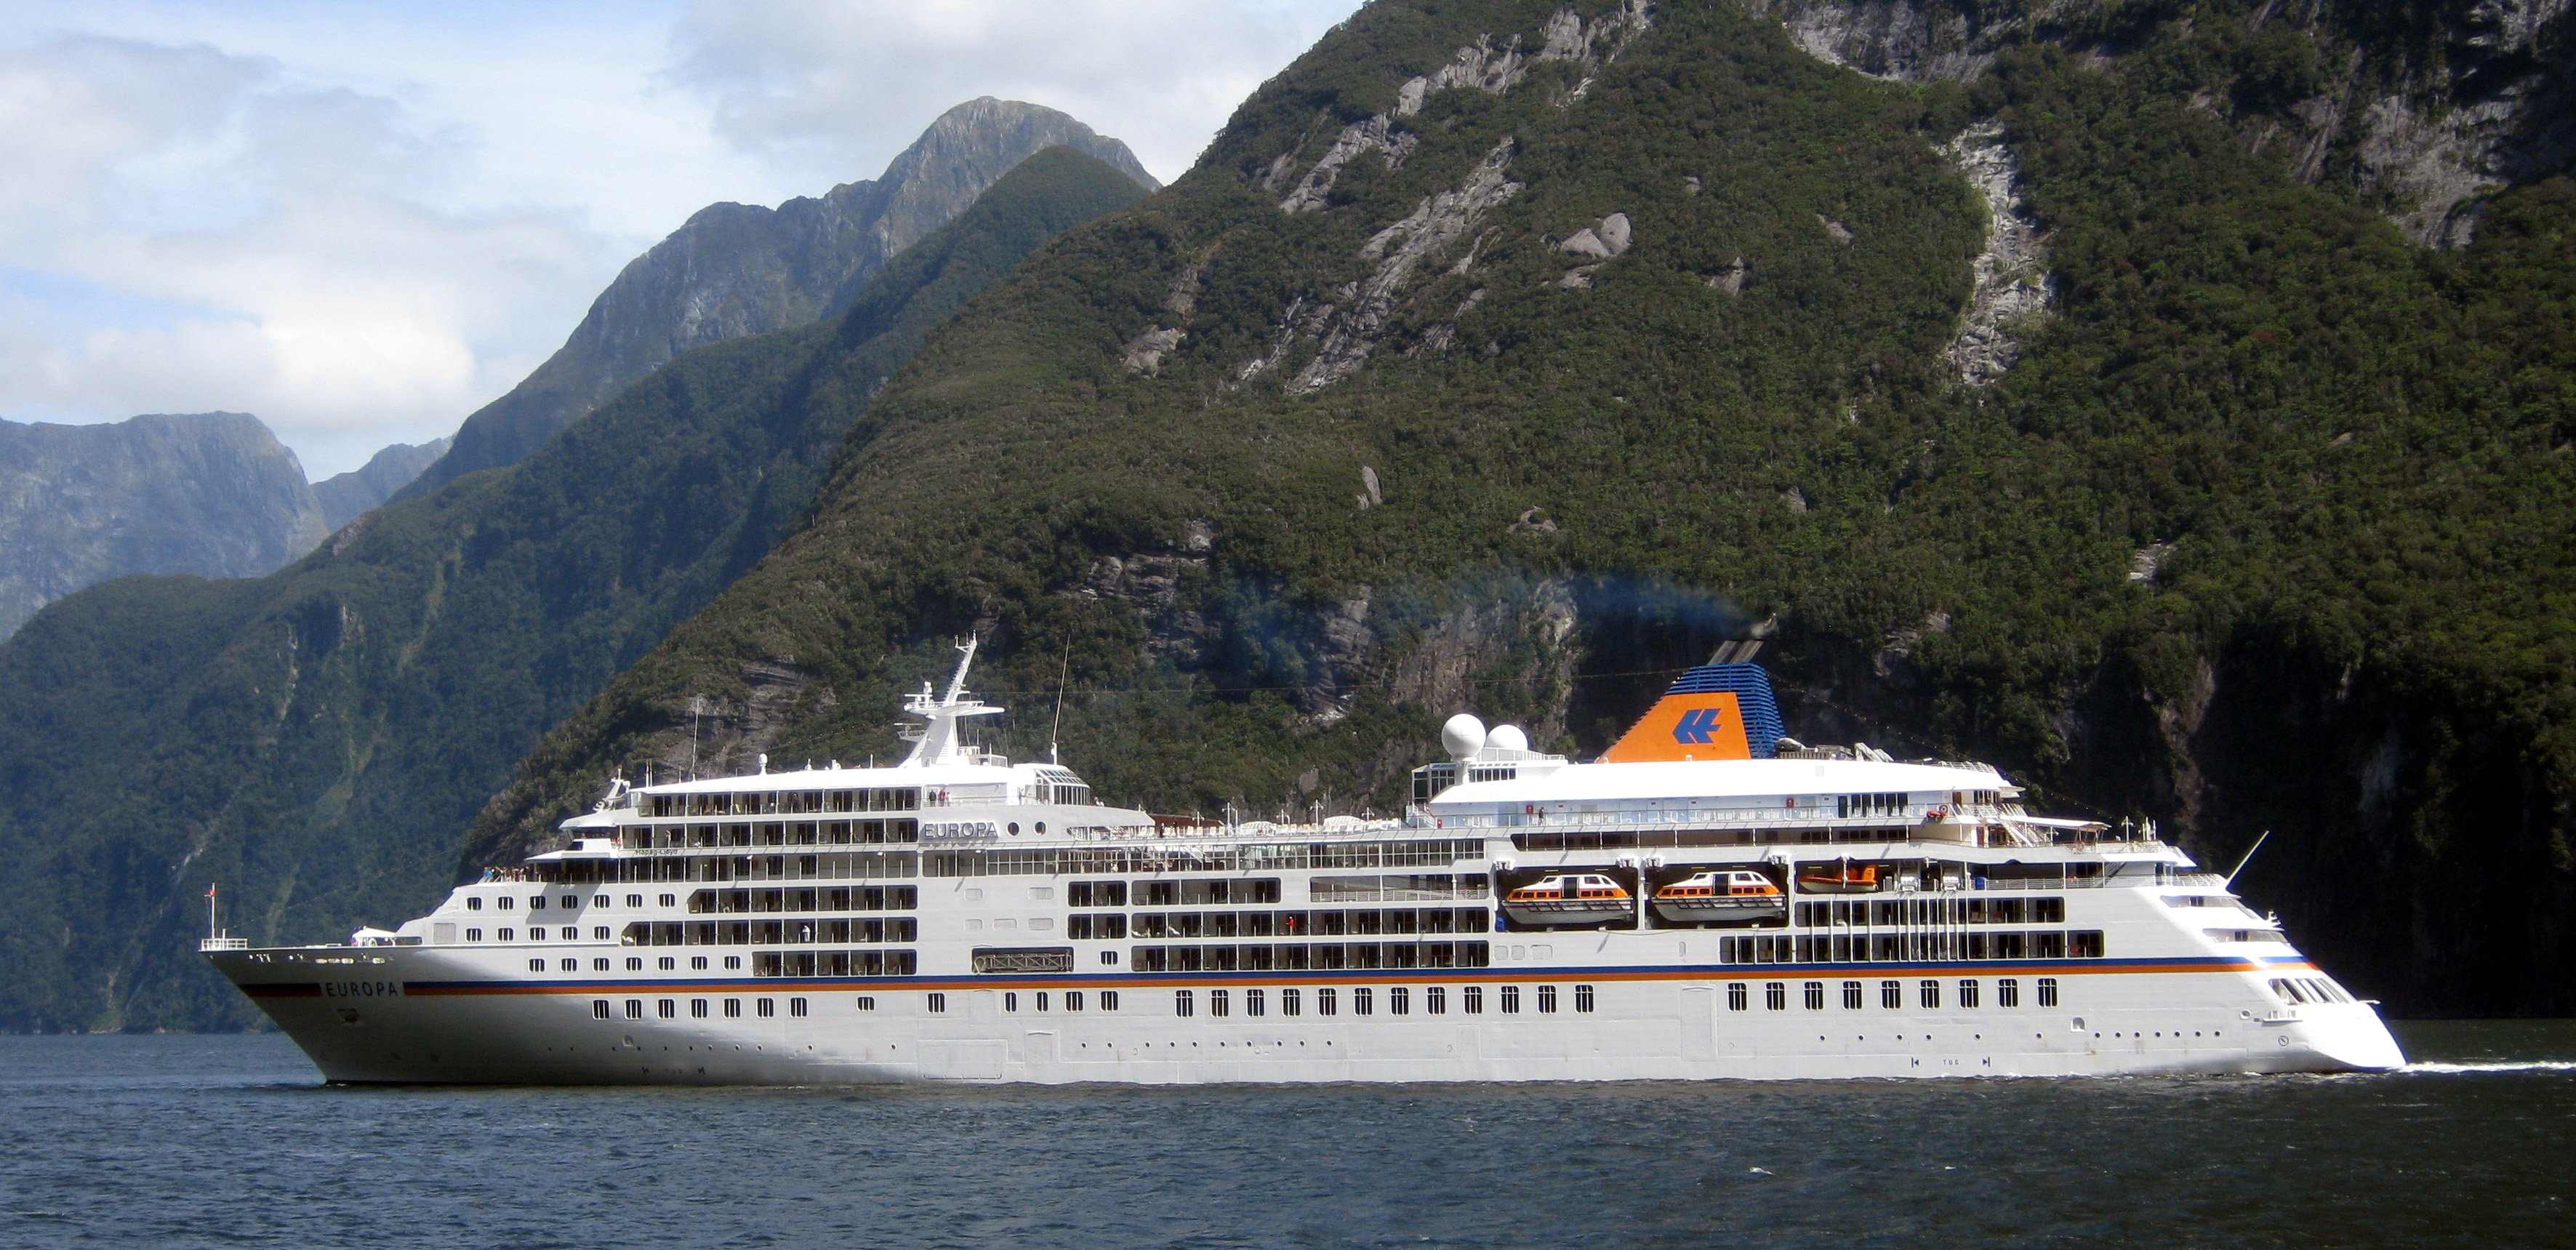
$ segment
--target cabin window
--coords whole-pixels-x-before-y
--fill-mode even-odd
[[[1802,1001],[1807,1010],[1822,1010],[1825,1004],[1824,984],[1819,981],[1804,982],[1802,989]]]
[[[624,1015],[627,1020],[639,1020],[643,1018],[643,1004],[641,999],[624,1000]]]
[[[1881,1004],[1884,1009],[1900,1009],[1902,1005],[1902,988],[1900,980],[1882,980],[1880,984]]]
[[[661,894],[659,898],[659,906],[666,908],[674,907],[677,903],[677,896],[673,894]]]
[[[483,900],[479,897],[469,897],[466,901],[468,910],[481,910],[483,906]]]
[[[947,1011],[947,999],[944,993],[933,992],[926,995],[925,1000],[926,1011],[931,1014],[941,1014]]]
[[[726,998],[723,1004],[723,1015],[727,1018],[740,1018],[742,1014],[742,1004],[740,998]]]
[[[1592,1013],[1595,1009],[1595,987],[1588,984],[1578,984],[1575,988],[1575,1010],[1579,1013]]]
[[[605,1021],[611,1018],[610,1000],[593,1000],[593,1011],[595,1019]]]
[[[690,965],[692,970],[703,971],[709,969],[709,959],[705,956],[696,956],[691,958]]]
[[[546,967],[546,961],[541,958],[537,958],[528,960],[528,966],[530,971],[542,972]]]
[[[1327,1017],[1337,1015],[1337,990],[1328,987],[1316,990],[1317,1015]]]
[[[629,971],[641,971],[644,963],[640,957],[630,957],[625,960],[625,968]]]
[[[1265,1015],[1266,1011],[1265,992],[1258,988],[1246,990],[1244,996],[1247,1016],[1258,1017]],[[1075,995],[1068,995],[1069,999],[1079,997]]]
[[[1978,983],[1971,979],[1962,979],[1957,984],[1958,1002],[1959,1007],[1973,1009],[1979,1006],[1980,995]]]
[[[597,941],[606,941],[611,940],[611,930],[605,926],[597,926],[592,929],[592,940]]]
[[[757,1001],[757,1015],[762,1018],[773,1018],[776,1012],[775,1001],[770,998],[762,998]]]
[[[657,1015],[663,1019],[676,1019],[676,1000],[664,998],[657,1001]]]
[[[1212,1017],[1227,1017],[1230,1013],[1230,994],[1228,990],[1218,989],[1209,992],[1209,1012]]]
[[[860,996],[855,999],[854,1006],[857,1011],[871,1012],[876,1009],[875,999],[871,996]]]
[[[2105,954],[2104,934],[2099,931],[2072,931],[2067,936],[2068,948],[2067,953],[2071,958],[2099,958]]]
[[[2059,1005],[2058,982],[2056,978],[2043,977],[2036,980],[2036,995],[2037,1005],[2041,1007],[2055,1007]]]
[[[1444,987],[1427,987],[1424,993],[1424,1003],[1426,1014],[1446,1014],[1446,995]]]
[[[701,998],[691,999],[690,1006],[690,1016],[695,1019],[703,1019],[708,1017],[709,1013],[708,1000]]]
[[[1557,1011],[1558,1003],[1557,987],[1551,983],[1537,987],[1537,1010],[1541,1013],[1553,1013]]]
[[[1041,1013],[1049,1011],[1049,994],[1045,992],[1038,992],[1035,996],[1035,1009]]]
[[[1727,1000],[1729,1009],[1735,1011],[1743,1011],[1748,1009],[1749,1003],[1748,986],[1742,982],[1730,982],[1727,988]]]
[[[1353,989],[1351,995],[1353,1014],[1362,1016],[1374,1014],[1374,992],[1371,988],[1362,987]]]
[[[1461,990],[1461,1011],[1466,1014],[1483,1014],[1483,989],[1479,986],[1467,986]]]
[[[2019,1006],[2019,984],[2016,978],[2002,978],[1997,981],[1995,994],[1997,1006],[2001,1008],[2013,1008]]]
[[[1919,1005],[1924,1008],[1939,1008],[1941,1004],[1941,991],[1939,981],[1925,978],[1919,982]]]
[[[511,942],[516,941],[515,930],[510,928],[502,928],[497,931],[497,940],[501,942]]]
[[[790,1015],[794,1017],[803,1017],[808,1015],[809,1007],[808,999],[801,997],[796,997],[789,1000]]]
[[[1765,988],[1766,1009],[1775,1011],[1784,1010],[1786,1005],[1785,982],[1767,982]]]
[[[1848,1010],[1857,1010],[1862,1008],[1864,1004],[1863,984],[1858,981],[1844,981],[1841,988],[1842,1006]]]
[[[1404,987],[1390,988],[1388,995],[1390,1014],[1397,1015],[1409,1014],[1410,1000],[1409,988]]]
[[[1006,1013],[1016,1013],[1019,1009],[1019,995],[1015,992],[1005,992],[1002,997],[1003,1008]]]
[[[677,962],[676,958],[667,956],[658,958],[657,963],[659,970],[666,971],[676,971]]]
[[[1188,1018],[1195,1014],[1194,993],[1188,990],[1175,991],[1174,1013],[1177,1017]]]
[[[1499,1011],[1504,1014],[1517,1014],[1520,1010],[1520,986],[1507,985],[1500,988]]]
[[[630,894],[625,897],[625,906],[631,908],[641,908],[643,904],[643,896],[639,894]]]
[[[728,970],[740,970],[742,966],[742,958],[738,956],[725,956],[724,961],[724,967]]]
[[[606,972],[610,970],[611,962],[609,958],[602,957],[592,960],[593,971]]]

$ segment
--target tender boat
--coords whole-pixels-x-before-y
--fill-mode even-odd
[[[1548,875],[1536,882],[1507,892],[1502,908],[1513,923],[1534,926],[1568,926],[1601,924],[1635,918],[1634,901],[1628,890],[1607,875],[1596,873],[1564,873]]]
[[[1761,872],[1741,869],[1702,871],[1658,889],[1654,895],[1654,909],[1659,918],[1678,923],[1741,922],[1782,918],[1786,912],[1786,898],[1777,884]]]
[[[1847,859],[1808,864],[1802,867],[1796,877],[1797,889],[1802,893],[1836,894],[1873,893],[1881,889],[1879,865],[1872,863],[1853,863]]]

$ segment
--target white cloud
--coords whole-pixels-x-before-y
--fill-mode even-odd
[[[146,411],[250,410],[266,420],[318,476],[353,466],[383,443],[433,438],[518,381],[560,343],[619,265],[710,201],[773,202],[875,174],[936,115],[985,93],[1055,106],[1128,143],[1159,177],[1177,177],[1244,95],[1356,6],[1357,0],[861,0],[594,0],[566,5],[348,5],[306,0],[247,6],[192,0],[17,0],[0,26],[0,417],[104,421]]]
[[[1056,107],[1127,143],[1154,174],[1167,181],[1183,173],[1240,100],[1355,8],[1357,0],[1055,0],[693,0],[676,24],[672,81],[706,93],[714,106],[717,134],[818,175],[889,157],[950,103],[986,94]]]

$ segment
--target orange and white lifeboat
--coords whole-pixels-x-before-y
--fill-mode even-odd
[[[1634,899],[1624,887],[1606,874],[1577,872],[1550,874],[1533,883],[1507,892],[1502,901],[1502,909],[1517,925],[1560,926],[1606,923],[1631,918],[1634,914]]]
[[[1880,890],[1880,869],[1877,863],[1856,863],[1845,859],[1802,864],[1795,877],[1800,893],[1870,893]]]
[[[1767,876],[1757,871],[1720,869],[1699,872],[1656,890],[1653,901],[1657,916],[1675,923],[1701,923],[1717,921],[1747,921],[1775,918],[1785,914],[1786,900],[1781,888]]]

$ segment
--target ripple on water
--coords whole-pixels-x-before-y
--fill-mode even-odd
[[[2264,1245],[2400,1240],[2551,1241],[2567,1227],[2576,1127],[2576,1027],[2559,1021],[2408,1026],[2410,1067],[2393,1074],[2337,1077],[1537,1086],[821,1089],[328,1089],[279,1037],[0,1038],[0,1244],[745,1246],[814,1244],[1427,1245],[1692,1245],[1749,1239],[1844,1242],[2133,1240]]]

